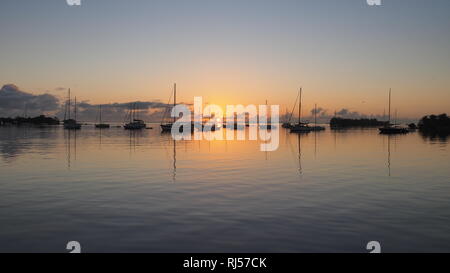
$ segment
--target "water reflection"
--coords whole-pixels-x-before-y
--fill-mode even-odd
[[[173,140],[173,174],[172,178],[173,182],[176,182],[176,140]]]
[[[46,128],[29,127],[23,126],[25,127],[0,127],[0,154],[5,161],[10,163],[17,159],[20,156],[29,152],[35,152],[37,148],[41,152],[49,151],[56,146],[54,140],[58,138],[59,128],[45,127]]]
[[[446,145],[430,145],[417,133],[400,136],[381,136],[376,129],[316,132],[308,134],[292,134],[280,128],[280,146],[275,152],[260,152],[260,141],[215,140],[211,141],[174,141],[170,134],[160,134],[159,130],[126,131],[121,128],[98,130],[86,126],[80,131],[65,131],[61,128],[44,131],[37,129],[28,130],[13,128],[0,128],[0,194],[1,206],[8,209],[8,213],[0,214],[0,251],[61,251],[60,246],[69,240],[68,234],[82,240],[90,251],[169,252],[179,251],[192,252],[237,252],[366,251],[361,242],[375,237],[389,242],[389,250],[449,251],[450,191],[448,162],[450,157]],[[422,219],[413,225],[411,219]],[[12,157],[14,161],[3,160]]]
[[[77,157],[77,130],[64,130],[64,135],[66,151],[67,165],[67,169],[71,170],[72,160],[72,156],[74,157],[74,161],[76,161]],[[73,150],[73,154],[72,154],[72,150]]]
[[[301,155],[302,157],[301,148],[301,134],[297,134],[298,144],[298,170],[300,175],[302,174],[302,170]]]
[[[390,178],[391,174],[391,137],[394,137],[390,135],[388,135],[388,141],[386,142],[388,142],[387,146],[388,144],[388,150],[387,148],[388,152],[387,162],[388,170],[388,175]]]
[[[443,143],[447,143],[449,138],[450,134],[446,132],[438,132],[440,133],[434,132],[424,131],[420,131],[420,135],[421,135],[424,141],[438,142]]]

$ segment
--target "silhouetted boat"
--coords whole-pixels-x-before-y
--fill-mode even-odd
[[[298,123],[292,126],[292,127],[290,130],[291,133],[307,133],[311,132],[311,127],[309,127],[308,123],[305,123],[301,121],[301,113],[302,95],[302,88],[300,88],[299,93],[299,111],[298,115],[299,115]]]
[[[325,130],[325,127],[321,126],[318,126],[317,123],[317,104],[315,104],[314,113],[314,126],[310,127],[311,129],[311,131],[321,131]]]
[[[282,128],[289,129],[293,128],[295,126],[290,123],[283,123],[282,126]]]
[[[129,130],[140,130],[146,128],[146,125],[144,121],[140,119],[136,118],[136,104],[133,104],[130,108],[129,116],[130,118],[130,122],[124,125],[124,129]]]
[[[64,119],[63,123],[64,129],[73,130],[77,130],[81,129],[81,124],[76,121],[77,109],[76,102],[76,98],[75,96],[74,113],[74,119],[72,119],[70,118],[71,106],[70,94],[70,90],[69,88],[68,95],[68,102],[66,105],[66,111],[68,115],[68,119]]]
[[[163,117],[160,125],[162,132],[171,132],[172,130],[172,128],[177,118],[173,117],[173,121],[170,123],[163,123],[165,118],[165,114]],[[186,126],[180,126],[179,132],[182,133],[186,128],[184,127],[189,127],[191,132],[193,132],[195,127],[195,125],[192,121],[190,125],[191,126],[184,125]],[[173,93],[174,99],[173,106],[175,109],[176,103],[176,82],[174,85]],[[202,124],[201,126],[203,126]],[[170,103],[170,100],[169,101]]]
[[[226,117],[223,118],[224,122],[221,126],[224,128],[236,130],[244,130],[245,128],[246,127],[250,125],[248,123],[244,124],[242,122],[238,122],[237,115],[238,114],[234,113],[233,120],[234,121],[229,123],[224,121],[228,120],[227,119]]]
[[[409,132],[409,131],[407,128],[401,127],[395,124],[391,124],[391,88],[389,91],[389,106],[388,119],[388,123],[383,127],[379,128],[380,133],[383,134],[405,134]]]
[[[276,127],[275,125],[272,125],[270,112],[268,107],[268,103],[266,99],[266,107],[268,115],[268,120],[269,120],[271,121],[267,121],[267,119],[265,124],[260,124],[260,128],[263,129],[271,130],[272,129]]]
[[[106,128],[110,128],[110,125],[105,123],[102,123],[102,107],[100,104],[99,109],[99,122],[100,122],[99,124],[95,124],[95,128],[103,129]]]
[[[225,123],[221,126],[224,128],[238,130],[242,130],[246,127],[250,125],[239,124],[236,122],[233,124],[229,124]]]
[[[295,110],[297,104],[298,98],[299,100],[299,95],[297,95],[296,102],[295,100],[294,105],[290,114],[289,118],[286,122],[282,124],[282,128],[289,129],[293,128],[294,126],[291,122],[293,114],[293,113]],[[286,110],[286,117],[288,113]]]

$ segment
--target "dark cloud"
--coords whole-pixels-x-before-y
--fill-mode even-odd
[[[165,112],[169,111],[173,104],[168,104],[157,101],[134,101],[136,102],[119,103],[101,104],[102,112],[102,120],[106,122],[120,122],[124,121],[132,106],[136,109],[137,116],[142,119],[149,122],[159,122],[162,118]],[[91,122],[98,121],[100,104],[92,104],[87,101],[83,101],[77,104],[77,117],[80,121]],[[65,104],[56,115],[62,119],[65,117]],[[71,115],[73,115],[73,103],[72,101],[71,110]]]
[[[59,108],[59,102],[58,98],[50,94],[35,95],[21,90],[16,86],[12,84],[8,84],[3,86],[0,90],[0,116],[13,116],[22,115],[26,112],[30,115],[37,115],[55,111]]]
[[[67,102],[59,100],[56,96],[49,94],[35,95],[21,90],[16,86],[12,84],[6,84],[0,90],[0,117],[8,117],[23,116],[26,111],[28,116],[34,116],[42,114],[50,115],[54,115],[62,119],[67,115],[66,106]],[[171,110],[172,104],[168,104],[157,101],[133,101],[135,102],[102,104],[102,116],[104,121],[118,122],[122,122],[129,111],[132,104],[137,110],[139,117],[148,121],[160,121],[166,111]],[[77,103],[77,118],[81,121],[89,122],[97,120],[99,111],[99,104],[92,104],[88,101],[82,101]],[[72,100],[71,105],[71,115],[73,118],[74,110],[74,103]],[[59,87],[54,90],[67,90],[67,88]],[[186,105],[191,106],[192,104],[185,103]]]
[[[317,114],[318,115],[325,115],[327,110],[323,108],[320,107],[315,109],[313,108],[311,111],[311,115]]]
[[[383,117],[380,115],[375,115],[377,116],[372,115],[372,116],[364,114],[362,114],[356,111],[352,111],[346,108],[341,109],[341,110],[336,112],[336,115],[343,118],[355,118],[353,119],[360,118],[377,118],[379,119]]]

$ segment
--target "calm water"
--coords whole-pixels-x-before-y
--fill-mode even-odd
[[[274,152],[260,152],[258,141],[180,141],[175,144],[169,135],[161,135],[158,129],[132,133],[116,127],[101,131],[90,127],[70,133],[61,129],[0,128],[0,252],[65,252],[66,242],[73,240],[80,241],[83,252],[365,252],[366,242],[374,240],[380,241],[384,252],[406,251],[411,252],[450,251],[450,156],[448,144],[442,140],[426,140],[417,133],[391,137],[379,135],[376,129],[320,132],[299,136],[280,129],[280,148]]]

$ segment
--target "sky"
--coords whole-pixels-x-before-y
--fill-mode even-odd
[[[17,90],[39,98],[48,93],[63,101],[69,86],[78,100],[91,105],[139,101],[156,103],[168,101],[174,81],[178,87],[178,102],[193,102],[194,96],[203,96],[203,102],[221,105],[236,104],[279,104],[282,111],[294,103],[299,87],[303,87],[303,107],[308,114],[316,103],[328,115],[344,109],[351,113],[379,115],[388,107],[388,89],[393,89],[392,106],[400,117],[417,118],[427,114],[450,112],[450,0],[383,0],[380,7],[368,6],[365,0],[98,0],[83,0],[80,7],[69,7],[64,0],[1,0],[0,5],[0,87],[7,86],[1,90]],[[0,92],[0,107],[13,107]]]

